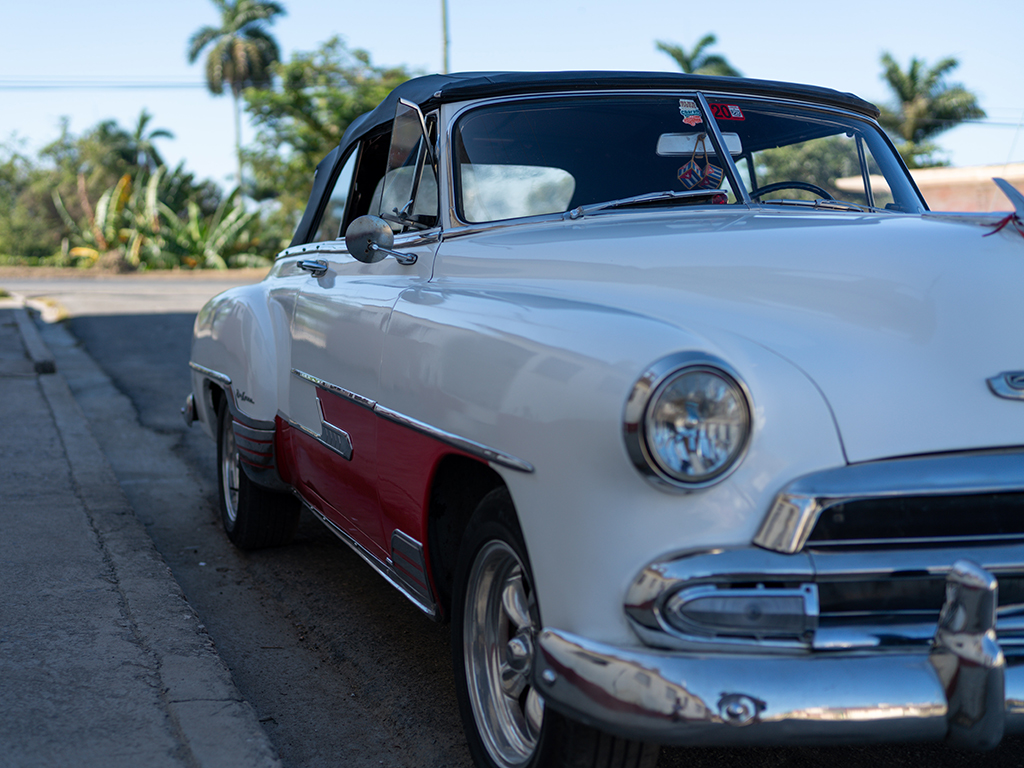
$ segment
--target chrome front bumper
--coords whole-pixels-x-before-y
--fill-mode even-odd
[[[540,634],[533,677],[548,706],[601,729],[633,738],[666,744],[739,746],[744,745],[797,745],[908,741],[946,741],[963,748],[989,749],[997,745],[1005,732],[1024,732],[1024,654],[1005,657],[995,636],[995,578],[970,562],[958,561],[947,576],[947,597],[931,646],[905,651],[894,649],[759,655],[718,653],[703,654],[608,646],[550,628]]]

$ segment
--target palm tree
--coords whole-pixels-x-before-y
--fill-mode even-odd
[[[910,168],[936,163],[932,155],[938,148],[928,140],[966,120],[986,117],[986,113],[979,106],[976,96],[959,84],[946,83],[945,76],[960,65],[956,58],[948,57],[929,68],[924,60],[912,57],[905,72],[888,52],[882,54],[883,77],[895,95],[895,109],[885,107],[881,109],[880,124],[904,142],[898,148]]]
[[[189,40],[188,59],[193,64],[205,48],[211,46],[206,58],[206,80],[210,92],[216,95],[223,93],[225,84],[229,84],[234,101],[236,152],[238,167],[238,185],[242,184],[241,125],[240,100],[244,87],[268,87],[271,82],[271,65],[279,60],[280,54],[276,41],[264,28],[264,22],[273,23],[276,17],[285,13],[283,6],[270,0],[212,0],[221,14],[221,26],[203,26]]]
[[[681,46],[662,41],[656,41],[656,48],[673,58],[684,73],[738,77],[742,74],[729,64],[724,56],[717,54],[709,54],[705,52],[707,48],[714,45],[717,41],[716,35],[709,33],[699,40],[689,53]]]
[[[152,173],[159,167],[164,165],[164,161],[154,144],[155,140],[163,138],[173,139],[174,135],[167,129],[155,129],[147,133],[147,125],[153,116],[144,107],[140,114],[134,131],[129,140],[128,147],[135,165]]]

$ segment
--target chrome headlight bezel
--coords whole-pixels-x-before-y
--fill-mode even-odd
[[[718,483],[730,475],[739,465],[749,446],[753,429],[753,402],[746,384],[733,368],[718,358],[701,352],[682,352],[661,359],[648,368],[635,383],[625,406],[623,420],[623,433],[628,455],[641,474],[660,487],[686,491],[701,489]],[[705,476],[693,479],[684,479],[672,473],[660,460],[651,445],[648,433],[648,414],[652,406],[666,389],[680,377],[693,372],[706,372],[719,378],[736,391],[738,401],[745,407],[746,427],[744,436],[725,464]]]

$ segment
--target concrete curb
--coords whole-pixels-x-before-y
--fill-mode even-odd
[[[213,768],[280,768],[280,762],[251,705],[242,698],[204,628],[131,506],[93,435],[84,414],[63,377],[56,372],[54,359],[25,310],[15,310],[24,343],[41,375],[39,381],[60,436],[80,501],[84,506],[123,599],[132,636],[157,662],[163,700],[176,740],[184,744],[190,754],[189,764]]]
[[[56,365],[54,357],[41,338],[34,324],[24,308],[15,308],[13,312],[22,340],[38,374],[50,374],[56,372]]]

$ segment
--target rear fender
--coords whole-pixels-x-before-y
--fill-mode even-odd
[[[216,439],[218,408],[221,402],[228,408],[234,421],[237,442],[242,455],[242,465],[250,479],[264,486],[280,489],[285,487],[278,476],[273,450],[276,418],[287,378],[289,357],[287,344],[292,305],[291,293],[268,296],[263,284],[233,288],[215,297],[198,313],[195,323],[190,363],[196,415],[206,433]]]

